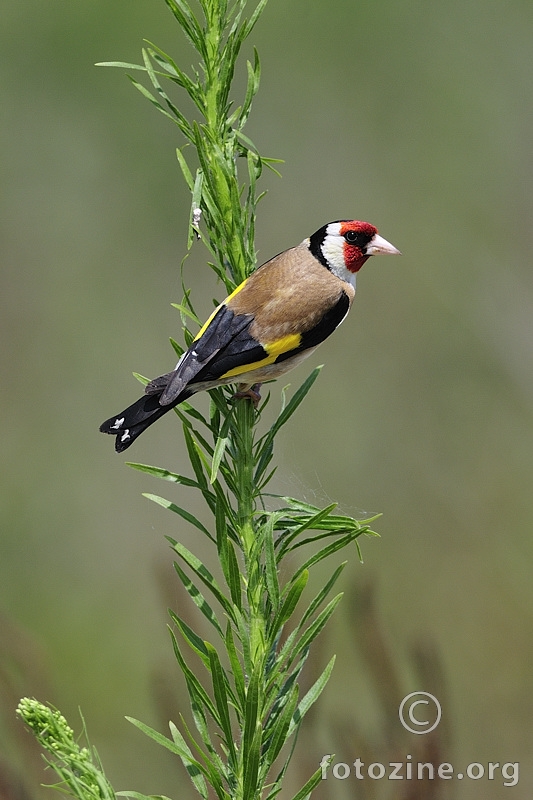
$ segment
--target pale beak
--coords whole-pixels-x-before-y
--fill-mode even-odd
[[[378,234],[375,234],[366,247],[366,255],[386,254],[397,255],[401,255],[400,251]]]

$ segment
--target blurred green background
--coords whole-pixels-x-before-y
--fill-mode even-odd
[[[326,363],[318,384],[279,442],[277,489],[314,502],[337,500],[344,511],[381,511],[380,540],[363,541],[365,565],[353,559],[343,578],[347,598],[317,657],[317,669],[333,650],[339,654],[335,676],[314,717],[292,774],[306,777],[326,752],[347,763],[359,756],[355,743],[386,759],[389,730],[399,727],[394,702],[434,681],[442,693],[445,755],[458,769],[473,761],[521,762],[520,782],[504,794],[529,799],[533,790],[533,583],[531,579],[533,496],[533,233],[533,4],[528,0],[447,0],[441,3],[334,0],[272,0],[252,37],[262,59],[263,79],[247,131],[264,155],[285,158],[282,180],[267,175],[257,234],[260,261],[300,241],[327,221],[350,216],[369,220],[404,253],[402,259],[373,259],[359,276],[357,301],[348,321],[290,381],[297,386],[315,363]],[[13,717],[18,696],[32,693],[56,703],[78,728],[78,705],[116,788],[192,797],[181,767],[123,720],[126,713],[163,728],[165,704],[184,705],[183,695],[172,702],[171,684],[182,690],[166,629],[166,604],[181,603],[164,534],[178,535],[201,553],[204,543],[140,494],[158,492],[202,513],[197,497],[129,470],[97,428],[102,419],[138,396],[132,369],[153,377],[175,362],[167,337],[180,337],[179,315],[169,305],[181,300],[179,266],[185,247],[189,201],[174,155],[180,134],[131,87],[121,71],[93,67],[101,60],[139,61],[142,37],[154,41],[186,68],[194,57],[162,0],[25,3],[3,0],[0,36],[1,459],[0,640],[0,763],[23,770],[33,791],[39,777],[28,776],[28,737]],[[186,471],[179,425],[167,418],[136,444],[132,459]],[[222,292],[205,269],[206,252],[199,243],[185,266],[201,315]],[[501,779],[446,783],[446,797],[501,798]],[[320,787],[316,797],[366,797],[392,788],[350,780]],[[379,643],[365,644],[362,597],[371,594]],[[380,675],[380,646],[392,661],[398,690],[387,707],[392,675]],[[411,650],[414,642],[433,662],[424,685]],[[421,744],[414,735],[401,741],[401,758]],[[273,388],[272,410],[278,407],[279,387]]]

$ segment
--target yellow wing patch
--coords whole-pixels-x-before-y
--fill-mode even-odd
[[[301,341],[301,334],[290,334],[271,343],[262,345],[268,356],[263,359],[252,363],[241,365],[225,373],[220,378],[227,378],[243,374],[274,363],[279,356],[296,349],[299,345]]]
[[[276,358],[281,355],[297,348],[301,341],[301,335],[296,333],[297,334],[289,334],[271,343],[263,345],[270,357]]]

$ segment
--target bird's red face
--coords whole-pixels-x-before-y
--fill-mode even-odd
[[[353,273],[357,273],[372,253],[367,253],[366,249],[369,244],[377,233],[377,228],[369,223],[361,221],[341,221],[339,233],[344,240],[343,249],[344,262],[347,269]]]

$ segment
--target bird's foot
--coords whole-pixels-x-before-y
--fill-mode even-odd
[[[232,396],[231,401],[235,402],[240,399],[249,399],[256,410],[261,399],[260,391],[261,383],[257,383],[249,387],[248,385],[242,384],[242,388]]]

